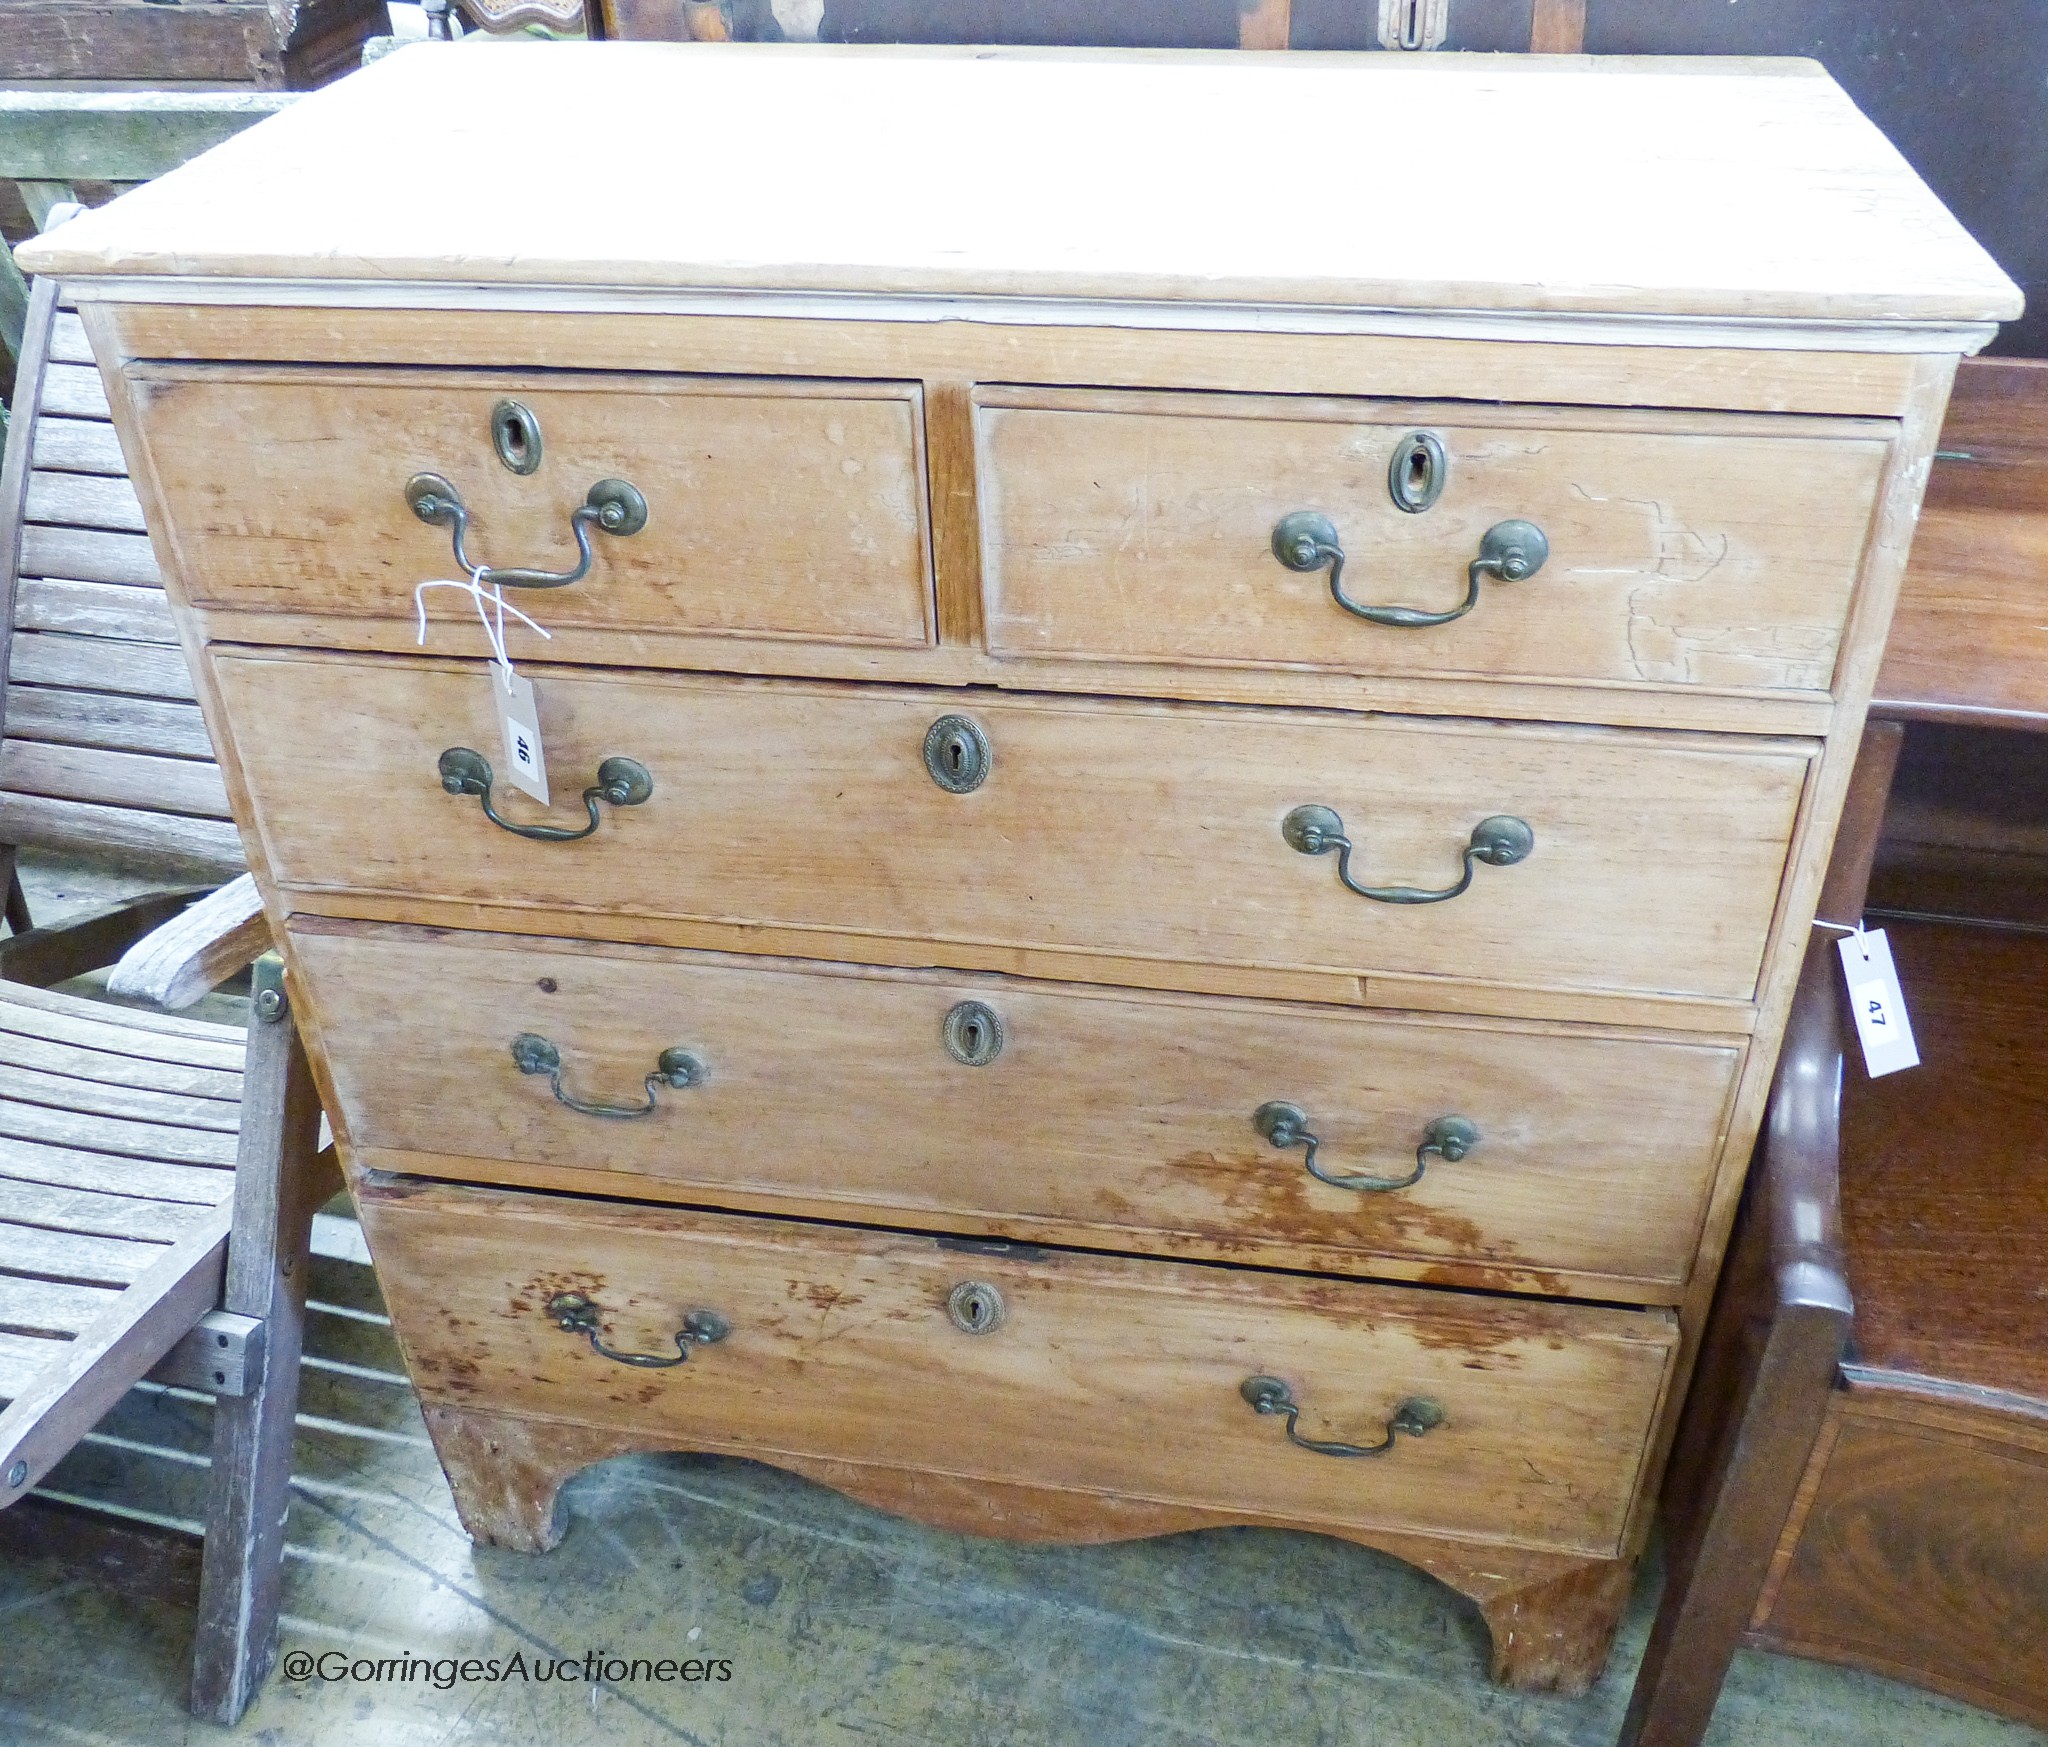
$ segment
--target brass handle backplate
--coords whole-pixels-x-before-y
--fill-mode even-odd
[[[1497,523],[1483,534],[1478,553],[1468,565],[1468,593],[1459,606],[1436,613],[1406,606],[1363,604],[1344,593],[1342,579],[1346,558],[1335,523],[1321,512],[1302,510],[1283,516],[1272,531],[1271,548],[1276,558],[1288,570],[1305,573],[1329,566],[1331,597],[1347,612],[1376,624],[1399,628],[1425,628],[1449,623],[1469,613],[1479,601],[1482,581],[1489,576],[1508,581],[1522,581],[1540,571],[1550,552],[1547,537],[1535,523],[1517,519]]]
[[[1275,1100],[1260,1105],[1251,1118],[1256,1131],[1275,1147],[1284,1150],[1300,1144],[1306,1147],[1305,1167],[1312,1177],[1337,1188],[1366,1192],[1382,1192],[1406,1189],[1422,1179],[1432,1154],[1454,1163],[1464,1159],[1481,1141],[1477,1126],[1462,1116],[1442,1116],[1429,1123],[1417,1148],[1414,1170],[1402,1176],[1338,1175],[1325,1170],[1318,1162],[1319,1137],[1312,1132],[1309,1117],[1298,1104]]]
[[[662,1050],[654,1070],[644,1078],[645,1102],[635,1105],[619,1105],[583,1099],[568,1092],[563,1085],[563,1064],[559,1048],[550,1040],[535,1033],[522,1033],[511,1042],[510,1051],[518,1071],[525,1075],[549,1074],[552,1092],[557,1101],[580,1114],[609,1119],[638,1119],[650,1115],[657,1109],[656,1090],[663,1086],[678,1090],[700,1085],[707,1074],[702,1059],[678,1046]]]
[[[1443,1404],[1425,1396],[1402,1399],[1389,1419],[1382,1443],[1361,1445],[1303,1437],[1298,1430],[1299,1407],[1287,1382],[1269,1375],[1253,1375],[1240,1384],[1240,1395],[1257,1413],[1268,1416],[1285,1415],[1287,1438],[1297,1446],[1316,1454],[1337,1457],[1367,1457],[1385,1455],[1393,1449],[1399,1433],[1419,1438],[1447,1422]]]
[[[1342,885],[1361,896],[1383,903],[1410,905],[1441,902],[1460,896],[1471,884],[1477,863],[1501,867],[1514,866],[1533,853],[1534,830],[1521,818],[1503,815],[1486,818],[1473,828],[1463,856],[1462,876],[1448,888],[1430,889],[1402,886],[1373,887],[1361,884],[1351,876],[1350,863],[1354,845],[1344,832],[1341,816],[1326,806],[1310,804],[1293,808],[1282,822],[1281,833],[1290,848],[1310,856],[1339,851],[1338,874]]]
[[[571,842],[591,836],[602,822],[598,804],[601,799],[616,807],[638,806],[648,800],[654,790],[650,772],[633,758],[609,757],[599,765],[596,782],[582,792],[589,822],[580,828],[519,824],[501,815],[492,804],[493,769],[483,755],[465,746],[444,750],[437,764],[443,789],[450,794],[479,796],[484,815],[507,832],[536,841]]]
[[[584,1293],[566,1290],[549,1298],[545,1314],[564,1332],[586,1335],[593,1350],[605,1358],[634,1367],[652,1369],[676,1367],[686,1362],[692,1345],[709,1345],[725,1340],[732,1330],[729,1320],[717,1311],[702,1309],[689,1311],[673,1337],[677,1348],[675,1357],[624,1352],[606,1345],[601,1336],[602,1323],[598,1305]]]
[[[647,525],[648,511],[644,496],[628,482],[617,479],[601,479],[590,487],[583,504],[570,513],[570,526],[580,554],[576,565],[568,571],[550,572],[518,567],[477,566],[466,551],[468,512],[455,485],[440,475],[420,472],[407,481],[404,494],[407,504],[422,523],[450,528],[454,558],[465,576],[474,575],[480,586],[550,589],[574,584],[588,574],[593,560],[591,529],[620,537],[635,535]],[[519,449],[516,462],[505,447],[510,425],[493,429],[500,456],[516,471],[522,471],[525,456],[530,453],[538,466],[539,445],[536,424],[531,450]],[[502,406],[525,412],[509,401]]]

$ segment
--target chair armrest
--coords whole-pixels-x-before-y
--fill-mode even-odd
[[[251,875],[245,874],[192,905],[129,949],[121,958],[107,982],[110,993],[173,1011],[191,1005],[227,978],[245,968],[271,945],[270,929]]]
[[[1771,1099],[1762,1162],[1762,1196],[1777,1309],[1826,1312],[1846,1319],[1852,1312],[1839,1212],[1840,1117],[1843,1058],[1840,1004],[1835,975],[1836,953],[1831,939],[1816,938],[1809,946],[1785,1034]]]
[[[199,888],[149,893],[110,905],[63,923],[32,928],[0,940],[0,979],[45,988],[103,968],[140,939],[164,926],[200,896]]]
[[[1840,1223],[1840,1114],[1844,1056],[1837,932],[1860,924],[1903,734],[1897,722],[1871,722],[1865,729],[1848,787],[1834,849],[1817,903],[1818,929],[1808,945],[1787,1022],[1770,1104],[1761,1165],[1762,1210],[1777,1308],[1821,1313],[1846,1323],[1853,1311]]]

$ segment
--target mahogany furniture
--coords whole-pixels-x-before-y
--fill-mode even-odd
[[[398,1333],[466,1524],[482,1540],[546,1548],[565,1476],[616,1452],[681,1447],[753,1455],[933,1522],[1015,1537],[1103,1539],[1235,1522],[1314,1528],[1396,1552],[1476,1598],[1504,1680],[1578,1688],[1599,1670],[1625,1596],[1763,1106],[1954,364],[2017,307],[2012,288],[1833,85],[1810,65],[596,46],[491,54],[405,50],[27,251],[79,292]],[[505,589],[507,650],[535,696],[554,805],[513,793],[483,626],[450,579]],[[511,115],[530,131],[533,175],[422,201],[413,178]],[[798,122],[672,202],[633,177],[770,108]],[[1427,185],[1380,200],[1359,166],[1408,161],[1430,140]]]
[[[332,1158],[318,1153],[319,1105],[274,954],[259,960],[248,1030],[175,1015],[266,951],[270,934],[247,875],[194,903],[192,892],[161,894],[62,926],[35,927],[14,869],[17,845],[149,857],[165,870],[229,872],[241,859],[232,831],[220,817],[220,785],[82,327],[46,277],[31,292],[19,398],[0,470],[0,844],[9,930],[0,952],[0,1510],[27,1500],[42,1477],[145,1373],[215,1396],[214,1435],[192,1686],[192,1709],[221,1723],[239,1717],[273,1658],[311,1215],[334,1190]],[[125,1007],[48,987],[105,966],[124,950],[110,987],[150,1007]]]
[[[2042,666],[2040,561],[2048,528],[2048,368],[2028,360],[1978,360],[1960,369],[1873,709],[1912,725],[1901,762],[1897,725],[1872,726],[1855,829],[1845,822],[1822,914],[1846,925],[1867,912],[1888,924],[1923,1055],[1921,1068],[1872,1083],[1843,1052],[1832,954],[1801,990],[1761,1171],[1726,1275],[1666,1489],[1672,1572],[1624,1731],[1624,1742],[1686,1747],[1700,1740],[1737,1644],[1855,1663],[2042,1724],[2048,1721],[2048,1666],[2033,1625],[2048,1612],[2048,1544],[2037,1531],[2048,1505],[2048,1322],[2038,1257],[2048,1236],[2048,1175],[2036,1144],[2048,1001],[2044,859],[2048,769],[2035,731],[2048,721]]]

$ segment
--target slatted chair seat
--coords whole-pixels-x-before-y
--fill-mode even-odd
[[[247,1031],[175,1014],[266,951],[269,940],[84,330],[48,281],[32,291],[0,484],[0,868],[8,932],[0,941],[0,1510],[16,1503],[146,1373],[214,1393],[216,1400],[191,1704],[196,1713],[224,1723],[239,1718],[273,1659],[306,1268],[314,1209],[340,1185],[331,1155],[319,1154],[319,1107],[274,956],[260,960]],[[145,861],[170,879],[239,877],[209,894],[159,891],[63,926],[35,927],[15,866],[20,846]],[[115,961],[107,989],[160,1010],[126,1008],[52,987]]]
[[[128,1010],[65,993],[0,982],[0,1402],[0,1448],[29,1470],[38,1467],[33,1429],[53,1401],[65,1398],[64,1424],[50,1426],[44,1439],[60,1453],[107,1410],[128,1385],[120,1374],[79,1393],[116,1343],[129,1342],[127,1372],[154,1367],[218,1302],[233,1209],[245,1042],[241,1028]]]
[[[15,411],[32,435],[21,507],[13,634],[5,662],[4,739],[0,739],[0,845],[107,851],[171,865],[191,874],[231,879],[246,865],[221,780],[83,323],[58,299],[38,387]],[[24,344],[22,380],[30,383],[32,357]]]

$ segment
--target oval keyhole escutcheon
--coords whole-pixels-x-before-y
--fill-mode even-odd
[[[947,1301],[948,1313],[955,1326],[965,1333],[979,1335],[993,1332],[1003,1322],[1005,1307],[1001,1292],[993,1285],[985,1282],[969,1280],[956,1284],[950,1291]]]
[[[950,714],[937,719],[928,730],[924,740],[923,755],[927,771],[938,786],[951,793],[964,794],[979,788],[987,778],[992,757],[988,739],[979,725],[966,715]]]
[[[977,1001],[965,1001],[956,1005],[947,1013],[943,1025],[943,1040],[950,1055],[960,1064],[979,1067],[989,1065],[1000,1055],[1006,1039],[1001,1018],[987,1004]]]
[[[1388,474],[1390,494],[1396,506],[1406,513],[1420,513],[1432,507],[1440,496],[1446,482],[1448,465],[1445,449],[1439,437],[1432,432],[1417,430],[1406,433],[1396,444]]]
[[[493,448],[502,464],[515,474],[528,477],[537,471],[542,461],[543,447],[539,421],[530,408],[515,400],[505,399],[498,401],[491,412],[490,427]]]

